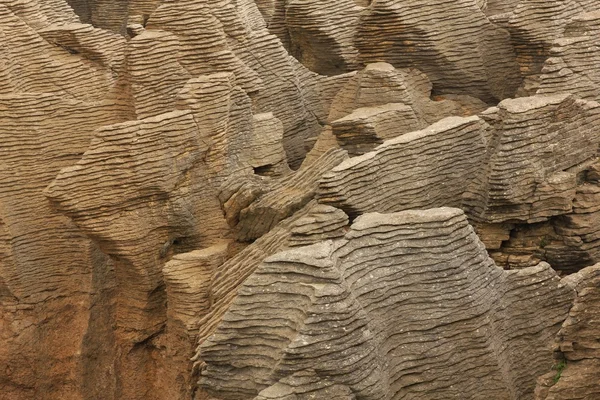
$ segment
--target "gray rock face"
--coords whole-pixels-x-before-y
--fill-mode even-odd
[[[309,391],[329,393],[335,398],[394,399],[407,398],[440,399],[457,397],[478,398],[483,393],[494,399],[532,399],[535,379],[552,359],[551,340],[568,312],[574,294],[571,288],[562,284],[547,264],[519,271],[505,271],[495,266],[460,210],[444,208],[425,211],[409,211],[392,214],[365,214],[356,220],[344,238],[286,251],[267,258],[244,283],[218,328],[199,348],[199,357],[204,363],[199,384],[220,399],[281,399],[302,398]]]

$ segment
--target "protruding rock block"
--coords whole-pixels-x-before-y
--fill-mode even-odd
[[[475,397],[483,392],[490,398],[527,398],[532,396],[536,379],[552,360],[551,338],[556,334],[569,311],[574,294],[572,289],[562,284],[548,264],[543,264],[521,271],[505,271],[495,266],[460,210],[444,208],[424,211],[409,211],[393,214],[366,214],[357,219],[343,239],[324,242],[279,253],[266,259],[244,283],[217,329],[199,348],[199,358],[204,362],[199,385],[218,399],[280,399],[301,398],[310,389],[342,398],[380,399],[422,396],[428,398]]]
[[[400,103],[392,103],[381,106],[374,107],[358,108],[348,115],[331,123],[333,133],[336,137],[338,142],[343,149],[347,150],[350,156],[360,155],[370,151],[385,140],[426,127],[420,121],[411,107]]]
[[[420,131],[411,132],[385,142],[373,151],[350,159],[337,166],[320,181],[318,194],[320,202],[341,208],[350,215],[355,215],[370,212],[394,212],[412,209],[419,209],[443,206],[465,206],[465,199],[478,198],[478,194],[469,192],[480,190],[483,177],[482,167],[486,151],[486,124],[479,117],[448,117]]]
[[[217,269],[226,259],[229,244],[226,242],[204,249],[176,255],[164,266],[162,271],[165,279],[168,306],[168,322],[172,330],[185,331],[191,340],[195,339],[199,327],[198,320],[210,309],[212,301],[210,297],[210,284],[213,276]]]
[[[273,113],[258,114],[253,116],[253,126],[252,139],[246,144],[250,149],[250,158],[249,163],[256,173],[260,175],[273,176],[280,176],[290,172],[287,162],[286,154],[283,145],[283,126],[280,120],[274,117]]]
[[[474,213],[481,220],[495,223],[520,221],[530,223],[542,221],[553,215],[566,214],[572,211],[578,179],[577,175],[594,161],[600,141],[600,135],[595,127],[600,121],[600,104],[576,99],[573,95],[562,94],[551,96],[538,96],[506,100],[500,103],[497,109],[488,111],[483,117],[495,128],[489,152],[486,195],[483,210]]]

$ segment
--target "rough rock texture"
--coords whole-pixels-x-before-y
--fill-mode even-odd
[[[337,166],[321,180],[319,187],[319,201],[338,207],[352,215],[378,211],[389,212],[445,206],[461,207],[465,199],[476,195],[468,193],[472,186],[476,191],[480,185],[473,185],[481,176],[483,161],[486,150],[485,122],[476,116],[464,118],[458,117],[446,118],[420,131],[411,132],[385,142],[373,151],[350,159]]]
[[[500,100],[513,95],[520,83],[519,73],[514,51],[511,46],[508,32],[491,23],[478,5],[472,0],[447,1],[443,0],[428,1],[420,0],[399,1],[389,0],[373,1],[361,16],[355,40],[361,62],[386,61],[399,68],[413,67],[418,68],[428,75],[438,93],[469,94],[486,101]]]
[[[570,24],[566,26],[563,36],[553,42],[553,46],[550,51],[551,57],[547,59],[540,77],[540,87],[537,93],[558,93],[562,92],[571,93],[583,99],[599,101],[600,97],[600,73],[597,66],[600,61],[599,49],[600,43],[600,8],[598,11],[581,14],[573,18]]]
[[[573,287],[577,292],[577,297],[568,317],[557,336],[558,353],[554,371],[541,378],[536,389],[536,399],[546,400],[594,399],[600,397],[600,390],[597,379],[600,374],[600,322],[598,318],[600,311],[600,266],[595,265],[563,279],[563,282]]]
[[[497,109],[487,111],[483,117],[492,125],[492,137],[486,171],[487,183],[484,210],[477,216],[487,222],[524,221],[530,223],[539,222],[553,215],[564,214],[572,210],[577,182],[577,174],[596,158],[600,136],[596,129],[600,116],[600,103],[577,100],[574,96],[562,94],[553,96],[539,96],[505,100],[499,104]]]
[[[363,9],[352,0],[327,0],[318,2],[307,0],[273,0],[274,6],[270,12],[269,29],[278,36],[292,55],[311,70],[321,74],[328,75],[339,74],[357,67],[358,52],[354,45],[354,38],[360,14]]]
[[[539,398],[597,398],[597,268],[582,269],[600,262],[600,203],[598,37],[600,8],[597,0],[322,0],[0,0],[0,400],[143,400],[443,398],[533,399],[534,394]],[[572,287],[579,293],[572,309]]]
[[[426,211],[408,211],[395,214],[366,214],[357,219],[343,239],[290,250],[269,257],[243,285],[217,330],[198,348],[204,364],[199,383],[219,399],[289,399],[311,390],[331,392],[334,398],[382,399],[387,398],[472,398],[483,395],[497,399],[532,399],[534,381],[552,357],[551,340],[568,312],[573,295],[572,289],[562,284],[547,263],[526,270],[506,272],[495,266],[460,210],[445,208]]]
[[[566,26],[571,23],[573,19],[582,13],[600,10],[600,4],[594,0],[521,0],[513,11],[504,18],[499,23],[506,26],[511,33],[511,37],[520,67],[525,80],[521,93],[526,94],[533,94],[539,86],[539,76],[545,61],[550,55],[550,51],[555,40],[561,37]]]

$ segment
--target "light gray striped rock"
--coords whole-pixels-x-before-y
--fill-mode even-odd
[[[552,338],[558,331],[570,308],[574,295],[573,290],[562,284],[547,263],[521,271],[505,271],[495,266],[460,210],[443,208],[424,211],[409,211],[392,214],[366,214],[357,219],[343,239],[324,242],[279,253],[266,259],[244,283],[217,329],[199,348],[198,358],[203,361],[199,384],[216,399],[302,399],[311,390],[343,399],[439,399],[454,398],[532,399],[536,379],[552,361]]]

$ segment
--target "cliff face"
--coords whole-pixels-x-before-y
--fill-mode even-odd
[[[147,0],[1,0],[0,11],[0,399],[199,399],[481,399],[594,399],[600,395],[597,321],[600,201],[598,40],[600,4],[596,1],[457,1]]]

